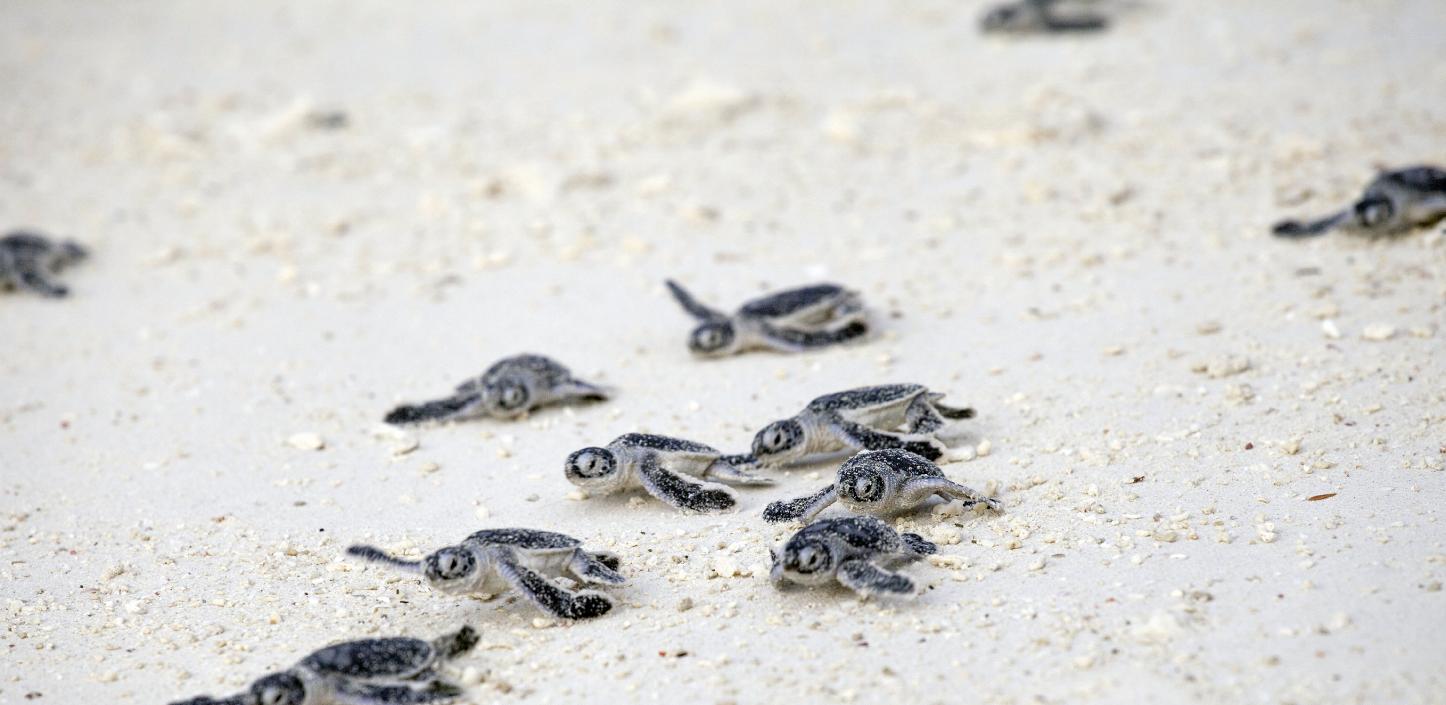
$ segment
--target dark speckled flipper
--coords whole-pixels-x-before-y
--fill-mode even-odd
[[[389,685],[358,683],[342,680],[337,680],[334,687],[337,702],[343,705],[419,705],[445,702],[455,699],[464,692],[460,687],[442,680],[434,680],[421,687],[402,685]]]
[[[861,321],[852,321],[838,328],[813,331],[774,327],[766,324],[761,326],[761,332],[767,341],[780,350],[791,351],[815,349],[843,343],[866,335],[869,329],[867,324]]]
[[[511,549],[495,548],[492,552],[500,575],[525,597],[543,610],[557,617],[567,619],[586,619],[601,616],[612,609],[612,602],[604,595],[590,591],[573,592],[563,589],[542,575],[520,564]]]
[[[1318,236],[1326,233],[1349,220],[1350,211],[1343,211],[1327,217],[1312,221],[1287,220],[1277,223],[1272,229],[1272,233],[1276,236],[1286,238],[1304,238]]]
[[[679,475],[660,466],[656,455],[648,454],[639,463],[639,475],[645,489],[655,497],[674,507],[687,512],[714,513],[733,509],[736,505],[736,496],[732,490],[722,485],[700,482]]]
[[[931,555],[937,553],[938,549],[937,545],[914,533],[901,533],[900,536],[902,542],[910,551],[918,556],[922,556]]]
[[[902,448],[930,460],[935,460],[943,456],[943,452],[937,441],[918,436],[912,437],[873,430],[862,425],[840,418],[833,418],[828,425],[838,436],[841,441],[861,450],[878,450],[890,448]]]
[[[770,503],[764,510],[763,517],[768,523],[776,523],[793,520],[799,520],[806,523],[837,500],[837,492],[834,484],[830,484],[814,494],[790,500],[781,500]]]
[[[885,570],[865,560],[855,559],[840,564],[836,576],[840,583],[864,596],[912,596],[915,592],[915,586],[912,580],[900,574]]]
[[[618,585],[626,583],[626,578],[616,571],[620,563],[617,557],[610,554],[593,554],[580,549],[575,551],[569,565],[569,570],[583,582],[601,584]]]
[[[666,280],[666,285],[677,302],[691,315],[701,321],[719,320],[728,318],[724,314],[701,303],[679,284],[672,280]]]
[[[400,405],[387,414],[384,420],[387,424],[400,425],[445,420],[464,417],[475,408],[481,398],[478,394],[460,394],[449,397],[416,405]]]

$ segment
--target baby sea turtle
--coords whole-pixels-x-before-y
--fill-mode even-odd
[[[440,676],[436,669],[442,664],[471,650],[479,639],[472,627],[464,626],[459,630],[431,641],[402,637],[367,639],[339,643],[314,652],[289,669],[257,679],[245,693],[220,700],[204,696],[173,705],[417,705],[451,700],[463,692],[461,688]]]
[[[1083,12],[1061,13],[1058,8],[1062,0],[1016,0],[991,7],[980,20],[981,30],[988,32],[1019,34],[1034,34],[1096,31],[1105,29],[1108,25],[1107,19],[1099,15]]]
[[[656,498],[684,512],[709,513],[732,509],[737,501],[735,492],[721,483],[737,485],[763,485],[772,483],[772,479],[757,476],[748,471],[755,461],[748,455],[725,455],[712,447],[691,441],[649,434],[630,433],[618,437],[604,448],[590,447],[576,451],[567,458],[564,469],[568,481],[591,492],[609,494],[639,486]]]
[[[608,399],[608,391],[601,387],[579,380],[563,365],[545,356],[534,354],[521,354],[497,361],[481,375],[458,386],[454,394],[448,397],[415,405],[401,405],[386,415],[384,422],[397,425],[434,421],[467,419],[482,416],[505,419],[516,418],[541,406],[578,401],[594,401]]]
[[[999,501],[948,479],[935,463],[902,448],[860,452],[841,465],[836,474],[836,481],[811,495],[787,501],[776,501],[768,505],[763,514],[765,520],[772,523],[793,520],[808,522],[836,501],[857,513],[878,516],[889,516],[913,510],[936,495],[948,501],[960,499],[966,508],[982,503],[992,510],[999,511],[1003,508]]]
[[[911,562],[937,551],[937,546],[916,534],[895,532],[888,524],[874,517],[857,516],[819,520],[798,531],[779,549],[770,551],[772,561],[771,580],[778,585],[788,582],[814,587],[835,580],[865,597],[878,595],[911,596],[917,592],[911,579],[889,569],[903,563]]]
[[[1401,233],[1417,226],[1433,224],[1446,216],[1446,170],[1430,166],[1418,166],[1399,170],[1382,172],[1366,186],[1362,195],[1351,207],[1324,218],[1312,221],[1284,220],[1273,227],[1273,234],[1280,237],[1299,238],[1317,236],[1338,228],[1355,234],[1386,235]]]
[[[952,408],[938,402],[944,396],[918,384],[891,384],[856,389],[820,396],[809,403],[803,411],[791,418],[773,422],[756,434],[752,446],[752,454],[760,464],[776,465],[799,460],[811,454],[835,452],[851,448],[858,450],[876,450],[886,448],[904,448],[933,461],[944,455],[944,445],[933,434],[950,420],[972,418],[976,412],[970,408]],[[904,425],[906,433],[895,432]]]
[[[0,288],[29,290],[47,298],[60,298],[68,295],[68,288],[52,280],[52,275],[85,258],[88,254],[85,248],[71,240],[55,241],[43,235],[27,231],[14,231],[0,238]]]
[[[585,619],[601,616],[612,608],[613,602],[606,596],[593,590],[568,590],[555,583],[554,578],[563,577],[583,584],[602,585],[620,585],[627,581],[617,570],[620,564],[618,557],[609,553],[583,550],[580,540],[560,533],[518,528],[478,530],[457,545],[441,548],[419,561],[402,560],[372,546],[354,545],[347,549],[349,555],[387,564],[423,575],[430,587],[448,594],[475,594],[496,595],[509,588],[515,589],[539,608],[560,619]]]
[[[665,283],[679,304],[699,322],[690,335],[688,345],[694,353],[704,356],[723,356],[755,349],[769,349],[785,352],[796,352],[829,346],[862,337],[868,332],[867,315],[859,295],[836,284],[821,284],[781,291],[747,302],[730,316],[700,303],[677,282],[669,280]]]

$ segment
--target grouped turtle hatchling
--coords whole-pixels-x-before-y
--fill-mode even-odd
[[[258,679],[242,694],[219,700],[204,696],[173,705],[353,705],[416,705],[448,701],[462,694],[463,689],[441,676],[437,670],[442,664],[471,650],[478,641],[478,634],[468,625],[431,641],[404,637],[365,639],[334,644],[312,653],[290,668]]]
[[[777,586],[786,583],[815,586],[835,581],[864,596],[912,596],[917,592],[913,580],[892,570],[898,566],[937,552],[937,546],[916,534],[895,532],[888,524],[874,517],[855,516],[819,520],[801,529],[786,541],[781,548],[771,550],[772,567],[770,577]]]
[[[582,401],[604,401],[610,395],[605,388],[577,379],[567,367],[543,355],[521,354],[497,361],[481,375],[459,385],[451,396],[419,404],[399,406],[386,415],[385,422],[398,425],[433,421],[456,420],[485,416],[502,419],[516,418],[541,406]]]
[[[473,594],[496,595],[509,588],[516,590],[540,609],[558,618],[583,619],[598,617],[611,610],[613,603],[605,594],[590,590],[571,590],[558,585],[553,579],[563,577],[587,585],[620,585],[627,581],[618,571],[619,558],[611,553],[585,550],[579,540],[561,533],[517,528],[478,530],[456,545],[442,548],[417,561],[403,560],[373,546],[353,545],[346,550],[349,555],[389,565],[422,575],[430,587],[448,594]]]
[[[936,464],[914,453],[901,449],[885,449],[858,453],[841,465],[836,474],[836,481],[813,494],[795,499],[770,503],[762,516],[770,523],[794,520],[808,522],[833,503],[837,501],[853,512],[877,516],[889,516],[914,510],[933,497],[938,496],[947,501],[961,500],[967,508],[981,503],[997,512],[1003,508],[999,501],[947,478]]]
[[[943,455],[945,445],[933,435],[950,420],[971,418],[976,414],[972,408],[955,408],[939,403],[944,395],[919,384],[891,384],[854,389],[822,396],[813,400],[798,414],[790,418],[772,422],[756,434],[752,446],[752,455],[762,465],[771,466],[800,460],[812,454],[829,453],[848,449],[875,450],[886,448],[903,448],[934,461]]]
[[[1301,238],[1323,235],[1333,229],[1364,235],[1388,235],[1401,233],[1418,226],[1430,225],[1446,217],[1446,170],[1430,166],[1417,166],[1403,169],[1381,172],[1365,188],[1359,199],[1348,208],[1320,219],[1310,221],[1284,220],[1274,226],[1272,232],[1278,237]]]
[[[1018,34],[1038,34],[1099,31],[1108,27],[1108,20],[1104,16],[1086,11],[1061,12],[1059,6],[1066,3],[1059,0],[1017,0],[992,6],[983,16],[980,21],[981,30],[988,32]]]
[[[639,486],[659,500],[685,512],[708,513],[730,510],[737,504],[736,492],[721,483],[736,485],[764,485],[773,483],[772,479],[755,475],[750,470],[755,463],[748,455],[725,455],[710,446],[687,440],[649,434],[629,433],[618,437],[605,447],[589,447],[574,452],[565,461],[565,476],[574,484],[596,494],[610,494]]]
[[[26,231],[13,231],[0,238],[0,288],[26,290],[48,298],[60,298],[68,295],[68,288],[53,280],[53,275],[88,256],[87,250],[79,244],[69,240],[56,241],[37,233]]]
[[[770,349],[783,352],[797,352],[825,347],[860,338],[868,333],[867,313],[859,294],[835,284],[819,284],[781,291],[746,302],[732,316],[702,304],[674,280],[665,282],[678,303],[699,322],[690,334],[688,344],[691,351],[702,356],[716,357],[757,349]]]

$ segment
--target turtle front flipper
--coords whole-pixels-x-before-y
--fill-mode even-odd
[[[916,595],[916,587],[911,579],[898,573],[883,569],[864,559],[852,559],[839,564],[836,576],[838,581],[845,586],[866,597],[881,596],[906,597]]]
[[[679,284],[673,280],[669,279],[664,282],[674,298],[685,311],[700,321],[708,321],[728,318],[726,315],[701,303]]]
[[[389,412],[384,419],[385,423],[399,425],[461,419],[474,415],[481,405],[481,394],[465,393],[414,405],[401,405]]]
[[[773,501],[765,509],[762,516],[766,522],[777,523],[793,520],[808,522],[837,500],[838,495],[834,484],[830,484],[814,494],[790,500]]]
[[[1313,237],[1322,235],[1346,223],[1350,217],[1350,211],[1342,211],[1330,216],[1312,221],[1303,221],[1290,219],[1279,222],[1272,227],[1272,234],[1278,237],[1295,239]]]
[[[21,287],[47,298],[63,298],[69,295],[68,288],[53,281],[45,273],[34,267],[25,267],[18,270],[18,282]]]
[[[840,441],[851,447],[861,450],[878,450],[890,448],[900,448],[914,453],[929,460],[935,460],[943,456],[946,449],[938,440],[925,435],[909,434],[900,434],[878,431],[834,415],[827,425]]]
[[[616,555],[601,553],[592,553],[576,548],[569,562],[568,571],[579,580],[586,583],[614,585],[626,584],[627,578],[617,572],[620,562]]]
[[[431,680],[420,686],[363,683],[340,679],[333,686],[334,701],[341,705],[419,705],[451,701],[464,693],[463,689],[456,685],[440,679]]]
[[[728,487],[715,483],[701,482],[684,477],[661,466],[656,455],[650,453],[640,460],[638,467],[640,479],[644,488],[653,496],[675,508],[688,512],[701,513],[715,513],[733,509],[737,503],[736,494]]]
[[[521,564],[512,550],[504,547],[494,547],[491,551],[499,575],[521,594],[539,608],[556,617],[566,619],[585,619],[598,617],[611,610],[613,603],[607,596],[594,591],[569,591],[553,583],[546,577]]]
[[[949,501],[960,500],[966,509],[975,505],[982,504],[994,511],[999,512],[1003,510],[1002,504],[999,500],[987,496],[971,488],[940,476],[910,477],[900,490],[904,500],[911,506],[917,506],[932,496],[938,495]]]

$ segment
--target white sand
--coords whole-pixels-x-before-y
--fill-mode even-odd
[[[204,692],[225,693],[332,640],[378,634],[432,635],[466,621],[484,630],[483,646],[459,665],[485,674],[470,702],[1124,702],[1441,703],[1446,687],[1446,555],[1441,520],[1446,477],[1446,249],[1438,232],[1377,244],[1337,236],[1292,244],[1267,236],[1275,218],[1327,211],[1350,199],[1376,166],[1446,161],[1446,69],[1440,0],[1146,1],[1103,37],[1014,41],[980,38],[973,26],[982,2],[834,3],[535,3],[443,8],[380,2],[7,3],[0,15],[0,220],[86,241],[97,257],[65,277],[75,295],[61,304],[18,295],[0,300],[4,638],[0,703],[157,703]],[[560,462],[569,451],[641,429],[743,449],[754,429],[825,391],[887,381],[923,381],[982,411],[961,428],[993,452],[945,471],[1004,498],[1005,515],[900,521],[944,541],[944,564],[909,569],[931,589],[913,604],[862,603],[844,591],[776,592],[758,572],[784,532],[756,518],[767,500],[813,488],[830,467],[794,471],[776,490],[746,491],[743,512],[718,518],[678,516],[654,501],[569,500]],[[430,549],[484,526],[560,529],[622,553],[630,578],[614,614],[588,624],[546,626],[525,603],[455,599],[338,556],[355,539]],[[797,358],[762,354],[704,364],[681,345],[688,323],[661,289],[671,274],[722,306],[775,287],[831,278],[861,289],[881,314],[883,336],[867,345]],[[542,350],[622,391],[616,402],[509,424],[481,422],[421,431],[417,448],[373,432],[391,403],[443,392],[500,355]],[[346,130],[308,128],[309,110],[345,110]],[[300,450],[287,439],[316,433],[325,448]]]

